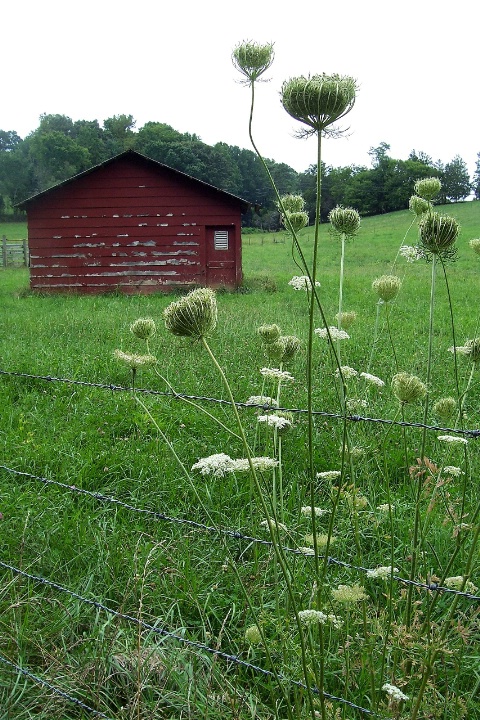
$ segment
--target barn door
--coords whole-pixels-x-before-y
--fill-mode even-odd
[[[235,253],[235,226],[211,226],[206,228],[206,274],[207,286],[235,286],[236,282]]]

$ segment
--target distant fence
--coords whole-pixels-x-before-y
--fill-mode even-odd
[[[9,265],[20,265],[28,267],[29,265],[29,257],[28,244],[26,239],[12,242],[8,241],[5,235],[3,235],[1,241],[1,251],[2,265],[5,269]]]

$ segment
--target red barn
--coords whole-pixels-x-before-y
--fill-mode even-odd
[[[146,293],[183,286],[237,287],[242,281],[241,258],[241,214],[251,206],[246,201],[133,151],[127,151],[22,202],[19,207],[27,211],[30,259],[30,284],[32,289],[99,293],[115,289],[128,293]]]

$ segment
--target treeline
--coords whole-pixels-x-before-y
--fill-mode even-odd
[[[101,127],[97,121],[72,121],[67,115],[40,115],[39,127],[23,139],[14,131],[0,130],[0,215],[11,216],[18,202],[129,149],[133,149],[163,163],[261,206],[260,212],[251,212],[244,223],[267,229],[276,229],[280,220],[275,207],[275,196],[262,165],[254,152],[220,142],[212,146],[205,144],[196,134],[180,133],[165,123],[149,122],[137,130],[132,115],[119,115],[106,119]],[[329,210],[338,204],[353,206],[363,215],[372,215],[406,208],[416,180],[433,174],[441,178],[443,186],[441,202],[463,200],[473,191],[480,199],[480,152],[473,181],[469,177],[466,163],[458,156],[444,166],[421,152],[412,152],[407,160],[397,160],[389,157],[389,144],[381,143],[379,147],[371,149],[372,167],[352,166],[337,168],[322,166],[322,218],[326,220]],[[267,164],[280,193],[303,193],[312,220],[315,212],[316,185],[315,180],[316,167],[312,166],[300,174],[286,164],[267,159]]]

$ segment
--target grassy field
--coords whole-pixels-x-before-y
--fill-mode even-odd
[[[0,446],[3,466],[35,476],[24,476],[0,467],[1,559],[21,571],[50,580],[75,592],[73,596],[3,567],[0,589],[0,656],[79,698],[108,718],[261,718],[306,717],[304,689],[285,680],[283,696],[273,679],[214,654],[213,648],[292,679],[317,682],[314,652],[306,679],[292,606],[315,608],[311,555],[289,555],[290,591],[270,546],[210,532],[136,511],[133,507],[269,540],[265,514],[248,475],[239,473],[216,477],[189,470],[200,459],[216,453],[245,457],[229,406],[199,399],[197,408],[171,396],[139,396],[83,385],[14,376],[14,372],[111,385],[130,385],[132,373],[114,357],[114,349],[142,353],[146,348],[128,329],[138,317],[154,317],[158,329],[149,349],[159,358],[156,368],[139,368],[136,386],[178,393],[226,400],[227,393],[201,344],[166,333],[161,314],[173,297],[51,296],[29,292],[26,269],[0,270],[0,376]],[[418,718],[479,718],[478,601],[442,595],[414,588],[414,617],[405,622],[408,585],[375,581],[352,567],[396,566],[400,577],[409,578],[413,513],[421,505],[421,555],[415,580],[425,584],[460,575],[472,556],[471,581],[478,586],[480,557],[471,540],[478,525],[480,440],[470,439],[467,446],[439,442],[439,429],[427,433],[425,452],[429,464],[418,465],[423,430],[356,421],[349,426],[351,446],[360,449],[339,483],[322,478],[313,489],[309,483],[305,416],[295,412],[293,427],[282,438],[282,476],[263,474],[264,491],[286,528],[278,530],[281,542],[294,549],[308,545],[312,519],[301,512],[312,501],[327,513],[318,517],[318,537],[330,528],[335,538],[328,553],[347,565],[330,563],[325,581],[330,589],[345,584],[364,588],[366,599],[350,606],[331,598],[323,609],[344,619],[319,636],[317,627],[305,633],[305,645],[326,656],[325,691],[348,701],[329,704],[329,720],[350,720],[367,716],[349,703],[379,712],[382,717],[408,718],[431,648],[439,646]],[[428,343],[431,264],[395,259],[400,245],[417,242],[410,212],[363,219],[360,233],[346,248],[343,309],[358,313],[342,349],[342,364],[384,379],[384,388],[370,386],[357,377],[348,382],[350,397],[364,403],[360,414],[393,420],[402,417],[389,383],[399,370],[425,378]],[[285,335],[298,335],[304,347],[289,369],[296,381],[281,388],[281,405],[305,409],[306,294],[287,286],[298,271],[289,240],[280,233],[245,235],[243,250],[244,285],[239,293],[218,292],[218,326],[209,343],[231,383],[237,402],[259,394],[274,395],[277,386],[263,385],[259,369],[268,365],[257,331],[259,325],[277,323]],[[446,267],[456,335],[453,341],[447,290],[440,267],[437,276],[428,423],[447,428],[432,408],[437,399],[457,395],[453,355],[447,349],[479,335],[478,290],[480,259],[467,244],[480,235],[480,203],[472,202],[441,208],[459,219],[462,227],[456,262]],[[0,718],[87,718],[91,714],[0,662]],[[320,296],[330,325],[338,309],[339,242],[323,226],[319,262]],[[339,412],[339,388],[327,342],[318,338],[314,356],[314,408],[327,414]],[[315,470],[339,470],[343,428],[341,419],[324,415],[315,419]],[[480,428],[477,372],[459,356],[459,391],[470,384],[464,407],[467,428]],[[241,411],[248,439],[257,456],[270,456],[279,445],[250,408]],[[403,279],[402,288],[388,316],[371,287],[373,279],[393,271]],[[389,704],[379,690],[386,681],[401,687],[411,700]],[[401,408],[406,422],[423,422],[420,402]],[[23,238],[26,228],[0,225],[0,236]],[[300,236],[305,255],[311,254],[312,232],[307,228]],[[81,598],[106,605],[131,619],[109,613]],[[262,627],[261,641],[250,628]]]

